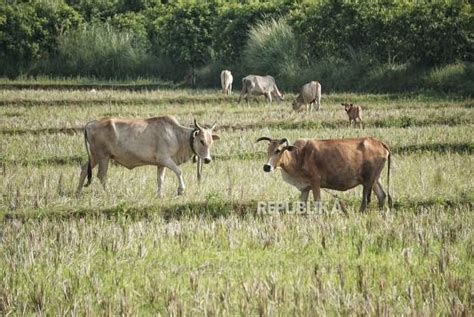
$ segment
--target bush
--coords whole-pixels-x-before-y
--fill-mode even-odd
[[[47,59],[56,53],[58,42],[58,37],[64,32],[70,29],[77,27],[82,21],[81,17],[70,7],[62,1],[37,1],[33,2],[23,2],[12,4],[8,4],[4,1],[0,6],[0,74],[13,78],[23,73],[27,73],[33,64]]]
[[[466,95],[474,96],[474,63],[457,63],[459,64],[448,65],[430,70],[425,77],[425,87],[438,91],[447,92],[454,92]]]
[[[58,56],[51,59],[45,69],[46,73],[49,69],[52,74],[67,76],[82,76],[102,78],[129,78],[130,76],[147,75],[154,75],[153,66],[156,64],[153,57],[146,52],[145,48],[140,45],[136,45],[137,42],[134,34],[126,31],[118,31],[109,24],[105,23],[98,23],[68,32],[59,38]]]
[[[277,20],[271,19],[267,22],[261,22],[250,28],[247,44],[243,53],[244,69],[249,73],[274,76],[277,82],[288,89],[293,89],[299,85],[295,81],[301,71],[303,58],[298,47],[298,42],[291,28],[284,19]]]
[[[222,7],[215,19],[213,30],[213,47],[215,54],[215,58],[223,63],[227,68],[231,65],[239,65],[241,61],[241,54],[243,49],[248,41],[249,31],[252,26],[269,19],[278,19],[288,14],[293,6],[286,3],[278,4],[268,3],[257,3],[241,5],[231,4]]]

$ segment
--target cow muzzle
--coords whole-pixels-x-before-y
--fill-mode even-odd
[[[263,168],[264,172],[271,172],[273,168],[272,167],[270,164],[264,164]]]
[[[204,158],[204,163],[207,164],[211,163],[212,159],[210,158]]]

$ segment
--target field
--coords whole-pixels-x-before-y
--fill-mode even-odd
[[[286,95],[286,102],[268,104],[261,101],[237,104],[238,94],[227,97],[217,91],[207,90],[100,91],[93,93],[87,90],[19,90],[6,88],[0,91],[0,170],[1,176],[0,219],[0,314],[91,315],[154,315],[158,313],[174,315],[290,315],[366,314],[375,315],[472,315],[474,306],[473,155],[474,100],[460,96],[425,94],[377,95],[323,94],[322,110],[316,114],[290,112],[293,95]],[[366,215],[357,212],[361,194],[361,188],[336,194],[348,211],[305,216],[286,212],[263,215],[256,214],[258,201],[297,201],[299,192],[282,181],[280,173],[263,174],[266,145],[254,142],[260,136],[287,137],[291,142],[300,137],[331,138],[374,136],[389,144],[393,152],[391,186],[395,204],[391,210],[379,211],[373,201]],[[81,127],[89,120],[103,116],[144,117],[173,114],[183,124],[190,125],[194,117],[202,124],[218,123],[221,140],[214,143],[212,164],[204,166],[204,180],[199,184],[196,179],[195,165],[190,162],[182,166],[186,187],[185,195],[176,197],[177,178],[167,170],[163,198],[156,197],[156,168],[150,166],[129,170],[114,164],[109,169],[108,192],[104,192],[96,176],[80,198],[75,196],[80,163],[87,161]],[[341,103],[347,101],[364,105],[364,129],[349,128]],[[322,191],[323,200],[330,205],[336,201],[333,195]],[[384,171],[381,183],[386,184]]]

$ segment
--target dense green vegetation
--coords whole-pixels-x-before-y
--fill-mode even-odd
[[[182,81],[185,75],[197,76],[197,86],[214,87],[218,85],[218,74],[222,68],[230,68],[235,75],[237,88],[242,75],[249,72],[270,73],[275,76],[284,90],[294,90],[308,80],[320,80],[327,91],[352,91],[395,92],[424,89],[440,90],[470,94],[474,91],[473,76],[474,19],[472,4],[467,1],[410,1],[393,0],[374,3],[370,1],[356,2],[337,0],[309,2],[254,2],[250,3],[194,2],[163,4],[158,0],[110,1],[42,0],[38,1],[5,1],[0,4],[0,75],[11,77],[44,75],[55,77],[87,77],[113,79],[159,78],[163,80]]]
[[[474,269],[473,208],[474,146],[472,138],[474,102],[471,98],[453,94],[323,94],[321,111],[312,114],[292,112],[290,103],[296,96],[287,94],[287,102],[238,104],[236,95],[229,96],[210,90],[146,90],[142,91],[84,90],[24,90],[2,89],[0,97],[0,315],[34,314],[43,315],[154,315],[160,314],[181,315],[326,315],[349,314],[372,315],[472,315],[472,278]],[[391,186],[395,202],[393,210],[380,212],[373,201],[365,215],[357,212],[361,194],[360,188],[337,194],[347,212],[304,216],[284,212],[271,215],[256,214],[258,201],[297,201],[299,192],[283,181],[280,173],[264,174],[265,145],[254,142],[260,136],[285,137],[292,142],[299,137],[338,138],[368,135],[382,139],[393,150]],[[221,140],[212,146],[213,162],[205,166],[202,184],[197,184],[194,163],[182,164],[187,189],[184,196],[176,197],[177,179],[171,172],[166,173],[163,198],[156,197],[156,168],[150,166],[131,170],[112,164],[109,170],[109,192],[104,192],[96,177],[80,198],[75,196],[81,162],[87,160],[81,128],[88,120],[103,116],[144,117],[172,114],[183,124],[191,124],[194,117],[204,125],[218,121]],[[365,129],[350,128],[340,102],[353,101],[364,106]],[[323,190],[322,200],[331,206],[336,198]]]

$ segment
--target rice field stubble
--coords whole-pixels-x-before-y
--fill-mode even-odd
[[[311,114],[290,112],[290,104],[257,102],[237,104],[236,94],[228,98],[215,91],[164,90],[137,92],[115,91],[69,91],[9,90],[1,91],[0,110],[1,217],[0,246],[0,311],[1,315],[38,313],[50,314],[206,314],[279,315],[294,314],[472,314],[474,297],[474,247],[472,206],[473,198],[473,100],[453,96],[407,95],[363,95],[343,94],[323,95],[323,111]],[[293,141],[298,137],[336,138],[366,135],[383,139],[393,150],[392,192],[396,203],[391,211],[378,212],[374,201],[366,214],[356,213],[362,192],[359,188],[337,195],[349,212],[302,216],[290,213],[256,214],[257,201],[297,201],[299,192],[282,181],[280,173],[264,174],[262,170],[265,146],[253,143],[259,136],[286,137]],[[197,184],[194,164],[188,163],[182,167],[187,188],[184,196],[175,197],[177,178],[167,170],[163,199],[156,197],[156,168],[146,167],[130,170],[112,165],[108,177],[109,192],[105,194],[96,177],[80,198],[73,195],[79,177],[79,166],[86,158],[81,129],[85,122],[101,116],[143,117],[174,114],[182,124],[190,124],[195,117],[202,124],[220,123],[220,140],[213,145],[214,162],[205,166],[203,183]],[[364,105],[365,129],[350,129],[340,102],[351,101]],[[323,199],[329,204],[334,204],[334,197],[324,192]]]

